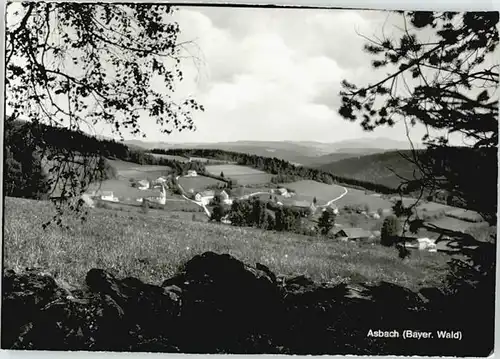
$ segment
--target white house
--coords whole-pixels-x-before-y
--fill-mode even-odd
[[[103,191],[102,193],[101,191],[100,198],[101,200],[106,201],[118,202],[119,201],[118,198],[115,197],[112,191]]]
[[[196,201],[201,202],[206,205],[208,205],[215,195],[215,192],[212,190],[204,190],[206,191],[196,193],[195,197],[194,197]]]
[[[149,181],[145,180],[141,180],[137,182],[137,188],[141,190],[145,190],[149,189],[150,185]]]
[[[284,188],[278,188],[277,191],[280,195],[285,195],[287,192],[288,191]]]
[[[188,170],[187,173],[187,177],[195,177],[197,176],[197,172],[194,170]]]
[[[380,219],[380,215],[376,212],[372,212],[374,213],[371,213],[372,218],[375,219]]]
[[[158,178],[153,182],[154,186],[159,188],[163,185],[166,185],[167,179],[164,177],[162,176]],[[168,186],[167,187],[168,189]]]
[[[333,212],[336,216],[337,215],[339,214],[339,210],[338,210],[337,206],[332,203],[327,207],[323,208],[323,211],[327,210],[327,208],[330,208]]]
[[[421,250],[435,251],[436,247],[435,241],[431,239],[427,238],[419,238],[417,239],[418,243],[418,249]]]

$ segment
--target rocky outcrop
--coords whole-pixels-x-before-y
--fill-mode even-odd
[[[160,285],[147,284],[135,278],[120,279],[101,269],[91,269],[85,277],[86,287],[79,290],[70,291],[57,284],[53,278],[36,270],[17,273],[7,270],[3,277],[2,348],[23,349],[140,351],[201,353],[334,354],[465,355],[476,356],[488,355],[492,347],[486,329],[476,326],[487,316],[486,312],[477,311],[464,320],[458,308],[459,299],[452,300],[436,289],[429,288],[417,293],[390,283],[380,283],[373,286],[348,284],[334,285],[318,284],[303,276],[289,278],[276,275],[264,265],[248,266],[230,255],[207,252],[193,258],[184,265],[176,276],[165,281]],[[452,330],[458,328],[463,332],[462,340],[448,341],[434,338],[423,341],[412,339],[377,338],[368,336],[370,330],[395,330],[402,334],[403,330]],[[466,320],[475,320],[472,333]]]

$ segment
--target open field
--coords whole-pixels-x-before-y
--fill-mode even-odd
[[[157,158],[161,158],[170,160],[174,160],[180,162],[189,162],[189,159],[185,157],[172,155],[161,154],[151,153],[147,153]]]
[[[192,188],[196,192],[201,191],[205,189],[209,186],[217,185],[220,184],[224,184],[224,182],[208,177],[199,175],[195,177],[179,177],[178,181],[184,190],[184,191],[189,192]]]
[[[270,182],[273,176],[274,175],[249,167],[240,165],[228,164],[222,165],[210,165],[206,166],[207,171],[211,174],[216,175],[220,175],[221,172],[223,172],[225,177],[229,177],[237,181],[238,184],[241,185],[262,184]]]
[[[365,191],[357,189],[348,188],[348,193],[343,197],[334,203],[340,208],[346,205],[367,205],[371,211],[375,211],[379,208],[385,209],[386,208],[391,208],[393,204],[390,200],[377,196],[369,194],[365,194]]]
[[[169,174],[172,168],[165,166],[139,165],[135,163],[118,160],[108,160],[111,166],[113,166],[117,170],[118,178],[133,179],[137,180],[146,179],[155,179],[158,177]]]
[[[288,188],[295,191],[296,195],[291,199],[296,200],[312,201],[315,196],[319,205],[325,204],[327,202],[342,195],[345,192],[343,186],[334,185],[330,185],[310,180],[297,181],[297,182],[282,184],[283,187]]]
[[[258,262],[268,266],[274,272],[289,275],[306,275],[317,281],[337,283],[347,281],[375,282],[383,280],[416,289],[423,286],[439,286],[442,278],[446,274],[448,257],[439,253],[416,253],[406,261],[400,261],[395,250],[378,246],[312,238],[288,233],[282,233],[180,220],[154,216],[101,209],[91,209],[86,223],[71,222],[72,230],[64,230],[54,227],[42,231],[41,224],[54,214],[50,203],[21,199],[5,198],[4,261],[6,268],[40,267],[70,284],[81,284],[87,271],[94,267],[108,269],[120,276],[135,276],[147,282],[158,283],[174,274],[179,266],[194,255],[210,250],[221,253],[228,253],[250,264]]]

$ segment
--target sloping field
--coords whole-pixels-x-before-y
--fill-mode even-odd
[[[226,178],[230,178],[236,180],[238,184],[242,185],[259,184],[269,183],[274,175],[249,167],[240,165],[226,164],[221,165],[210,165],[206,166],[207,171],[211,174],[216,175],[220,175],[222,171]]]
[[[4,252],[4,263],[7,268],[39,267],[53,274],[57,273],[58,279],[73,284],[82,284],[88,269],[96,267],[112,271],[120,277],[135,276],[144,281],[158,283],[176,273],[180,265],[197,254],[207,251],[230,254],[250,264],[261,263],[268,266],[273,272],[288,275],[306,275],[317,281],[328,281],[336,283],[343,281],[359,281],[367,283],[383,280],[412,288],[439,285],[447,270],[446,262],[449,258],[439,253],[415,253],[406,261],[401,261],[394,249],[371,245],[332,241],[291,234],[171,219],[163,217],[101,209],[91,209],[87,222],[70,221],[71,231],[50,227],[44,231],[40,226],[54,214],[50,203],[22,199],[6,198],[5,203]]]
[[[352,206],[356,206],[361,205],[361,206],[368,205],[370,210],[375,211],[380,208],[383,209],[388,209],[392,207],[393,203],[388,199],[370,194],[366,194],[364,190],[355,189],[351,188],[347,188],[348,191],[347,194],[334,203],[340,208],[346,205]]]
[[[197,175],[199,176],[193,177],[179,177],[178,182],[186,192],[190,192],[191,188],[195,192],[202,191],[210,186],[217,185],[223,185],[224,182],[208,177]]]
[[[168,175],[172,169],[167,166],[163,166],[141,165],[135,163],[118,160],[108,160],[111,165],[117,170],[118,177],[120,178],[140,180],[143,179],[155,179],[160,176]]]
[[[293,197],[294,200],[301,200],[312,201],[315,196],[319,204],[323,204],[342,195],[345,191],[342,186],[334,185],[330,185],[323,183],[318,182],[311,180],[304,180],[302,181],[293,182],[291,183],[281,184],[281,186],[294,190],[296,192],[296,196]]]

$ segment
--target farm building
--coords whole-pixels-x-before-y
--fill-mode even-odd
[[[141,180],[137,182],[137,188],[141,190],[144,190],[149,189],[150,185],[149,181],[145,180]]]
[[[197,172],[194,170],[188,170],[187,173],[187,175],[185,176],[190,177],[195,177],[197,176]]]
[[[285,195],[287,193],[287,189],[285,188],[278,188],[276,191],[277,193],[281,195]]]
[[[113,192],[111,191],[103,191],[100,196],[101,200],[106,201],[118,202],[119,201],[117,197],[115,197]]]
[[[374,219],[380,219],[380,215],[376,212],[372,212],[371,214],[370,212],[370,216]]]
[[[300,209],[304,209],[309,208],[311,207],[311,203],[307,201],[294,201],[290,202],[291,207],[292,207]]]
[[[331,209],[335,215],[338,215],[339,213],[338,207],[334,204],[332,202],[329,206],[325,207],[324,207],[322,211],[324,211],[328,209]]]
[[[166,205],[166,191],[165,186],[162,185],[161,188],[161,192],[160,190],[159,196],[152,196],[146,197],[146,199],[147,201],[156,203],[164,205],[165,203]]]
[[[347,240],[361,240],[368,239],[374,236],[371,232],[370,232],[361,228],[343,228],[335,233],[335,237],[336,239]]]
[[[154,184],[163,184],[167,182],[167,178],[163,176],[161,176],[157,178],[154,182]]]
[[[418,249],[421,250],[429,250],[429,251],[437,249],[436,248],[436,244],[434,240],[427,238],[419,238],[417,239],[418,243]]]
[[[120,200],[116,197],[115,197],[113,192],[111,191],[104,191],[99,190],[95,191],[87,192],[85,195],[90,198],[97,198],[101,200],[106,201],[118,202]]]
[[[196,193],[196,194],[194,197],[195,200],[199,202],[203,202],[204,204],[208,204],[213,197],[215,196],[215,192],[212,190],[207,190],[205,191]]]

